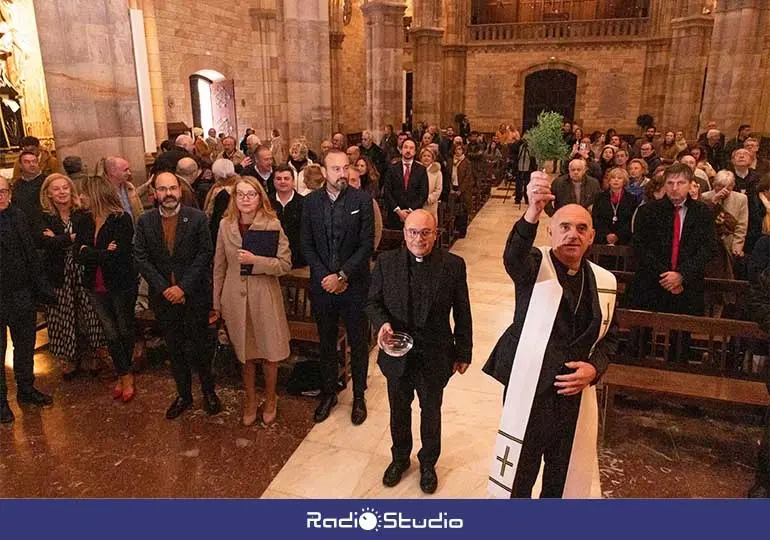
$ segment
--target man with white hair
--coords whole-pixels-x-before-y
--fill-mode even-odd
[[[195,146],[193,139],[187,134],[182,134],[176,137],[173,149],[158,155],[153,165],[151,172],[154,175],[164,172],[170,172],[175,173],[178,162],[185,157],[195,158],[194,152]]]
[[[717,129],[712,129],[707,132],[706,143],[705,147],[707,160],[716,171],[723,169],[726,165],[723,160],[724,146],[722,142],[722,135]]]
[[[679,161],[689,167],[693,172],[698,184],[700,187],[700,193],[704,193],[711,190],[711,185],[709,181],[708,176],[703,169],[697,167],[696,159],[691,155],[688,154],[681,157]]]
[[[361,144],[359,145],[360,155],[368,157],[379,171],[381,178],[387,170],[387,158],[385,153],[382,148],[375,143],[373,136],[370,130],[363,131]]]
[[[744,148],[739,148],[734,150],[731,156],[731,162],[732,166],[730,170],[735,174],[735,186],[736,190],[748,195],[756,192],[760,179],[760,175],[754,170],[749,167],[752,160],[750,152]]]
[[[722,207],[722,209],[732,215],[736,220],[735,230],[721,239],[729,252],[736,257],[743,257],[749,218],[748,199],[746,195],[735,190],[735,176],[730,170],[720,170],[713,180],[713,190],[702,194],[702,199]]]
[[[770,171],[770,160],[764,157],[759,157],[759,150],[760,146],[758,138],[750,137],[744,141],[744,148],[750,153],[752,160],[750,168],[755,170],[760,176],[762,176]]]

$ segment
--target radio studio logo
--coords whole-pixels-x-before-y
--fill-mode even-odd
[[[365,507],[359,512],[351,512],[344,516],[338,517],[323,516],[321,512],[307,512],[306,529],[358,529],[366,531],[379,531],[383,529],[462,529],[464,524],[463,520],[459,518],[450,518],[447,512],[440,512],[431,516],[418,518],[409,516],[401,512],[386,512],[382,513],[373,508]]]

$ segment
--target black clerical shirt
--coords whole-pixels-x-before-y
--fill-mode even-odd
[[[408,256],[409,261],[408,266],[408,272],[409,280],[408,289],[409,293],[408,312],[408,324],[410,329],[417,329],[415,321],[419,319],[419,315],[424,308],[429,288],[429,266],[431,254],[419,260],[409,251]]]
[[[590,271],[587,267],[588,263],[583,261],[580,269],[575,275],[570,275],[568,267],[558,260],[551,251],[550,255],[555,267],[559,282],[563,289],[562,297],[554,326],[552,337],[556,337],[560,342],[573,344],[577,338],[587,330],[593,318],[591,296],[588,290],[589,286],[586,272]]]

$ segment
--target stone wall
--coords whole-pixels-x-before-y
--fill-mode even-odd
[[[473,128],[482,131],[493,131],[504,121],[520,127],[523,119],[524,76],[541,69],[564,69],[578,75],[575,119],[587,132],[615,127],[620,133],[637,133],[636,119],[640,112],[645,64],[646,44],[640,43],[624,45],[600,45],[589,47],[581,45],[580,50],[573,50],[568,47],[555,47],[546,51],[541,47],[468,47],[465,83],[465,110]],[[463,84],[463,80],[456,80],[449,84]]]
[[[364,32],[364,20],[361,8],[362,0],[353,0],[353,6],[351,22],[342,28],[345,36],[342,45],[342,98],[343,108],[341,117],[344,132],[358,132],[371,127],[375,128],[378,126],[365,126],[366,94],[366,52]]]
[[[156,15],[159,32],[159,44],[168,122],[182,122],[192,127],[192,108],[189,85],[189,76],[200,70],[207,69],[219,72],[227,79],[234,79],[238,134],[242,135],[247,127],[253,127],[261,138],[265,138],[269,130],[277,126],[276,109],[265,106],[270,102],[276,104],[276,99],[266,101],[278,79],[278,65],[270,64],[265,47],[271,46],[270,39],[264,44],[260,42],[260,27],[254,10],[274,8],[275,1],[223,2],[212,2],[208,0],[155,0]]]

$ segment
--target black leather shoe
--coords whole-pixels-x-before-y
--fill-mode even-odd
[[[168,409],[166,413],[166,418],[170,420],[174,419],[178,417],[183,414],[186,410],[192,407],[192,400],[183,398],[178,395],[174,401]]]
[[[420,473],[420,487],[423,492],[427,494],[432,494],[437,490],[438,479],[434,466],[425,466],[421,466]]]
[[[353,404],[351,416],[351,421],[353,425],[360,425],[366,420],[367,416],[367,410],[364,396],[359,398],[355,398]]]
[[[17,393],[17,400],[19,404],[28,404],[40,406],[51,406],[53,403],[53,398],[50,396],[41,392],[34,388]]]
[[[325,395],[321,400],[314,414],[314,422],[319,423],[325,421],[328,417],[330,413],[332,408],[337,405],[338,402],[336,394],[331,394],[329,395]]]
[[[210,391],[203,394],[203,408],[205,412],[209,415],[215,415],[219,413],[222,409],[221,403],[217,395],[214,391]]]
[[[13,422],[15,419],[13,412],[10,408],[8,402],[4,399],[0,404],[0,424],[5,424]]]
[[[394,487],[399,483],[404,472],[408,470],[410,466],[410,461],[392,461],[385,471],[382,480],[383,484],[387,487]]]

